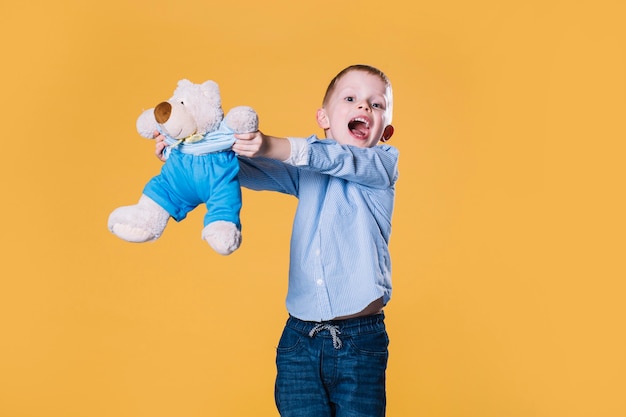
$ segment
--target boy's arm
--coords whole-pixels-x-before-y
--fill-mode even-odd
[[[266,135],[259,131],[251,133],[235,134],[236,140],[231,149],[240,156],[251,157],[263,157],[283,161],[289,159],[291,154],[291,144],[287,139]]]
[[[374,188],[386,188],[393,185],[396,181],[398,176],[398,153],[397,149],[388,145],[382,145],[371,148],[362,148],[339,144],[332,140],[320,140],[313,136],[306,138],[280,138],[266,135],[259,131],[253,133],[235,134],[237,139],[232,149],[240,156],[253,157],[263,157],[277,160],[295,166],[340,178]]]
[[[363,148],[347,145],[341,145],[330,139],[320,140],[313,136],[308,138],[289,138],[290,146],[290,156],[285,162],[305,169],[340,178],[374,188],[386,188],[392,186],[398,180],[398,150],[388,145],[378,145],[371,148]]]
[[[299,172],[297,168],[273,159],[258,157],[260,158],[251,158],[239,156],[239,173],[238,177],[241,185],[246,188],[258,191],[275,191],[296,196],[298,195],[298,184]]]
[[[296,168],[282,162],[290,158],[291,146],[287,139],[270,136],[259,131],[251,133],[235,134],[236,140],[231,149],[239,156],[240,167],[239,179],[242,186],[255,190],[266,190],[282,192],[288,194],[297,195],[298,189],[298,172]]]

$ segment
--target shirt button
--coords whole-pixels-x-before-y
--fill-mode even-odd
[[[315,251],[315,255],[318,256],[320,255],[320,250],[318,249]]]
[[[322,286],[324,283],[325,282],[321,279],[318,279],[316,282],[316,283],[318,286]]]

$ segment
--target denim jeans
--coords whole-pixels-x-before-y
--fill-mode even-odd
[[[375,315],[344,320],[323,322],[306,322],[289,316],[277,348],[277,375],[275,389],[275,399],[277,407],[282,417],[381,417],[385,415],[386,401],[385,378],[388,356],[388,345],[389,341],[384,322],[384,314]]]

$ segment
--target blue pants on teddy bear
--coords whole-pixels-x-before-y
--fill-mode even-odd
[[[215,152],[203,155],[194,155],[181,152],[173,148],[159,175],[152,178],[145,186],[143,193],[153,200],[170,214],[177,221],[183,220],[189,212],[200,204],[205,203],[208,211],[204,219],[205,226],[216,221],[221,220],[233,223],[241,230],[240,213],[242,202],[242,196],[238,178],[239,166],[236,154],[230,150]]]

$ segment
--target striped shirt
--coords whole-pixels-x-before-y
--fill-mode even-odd
[[[299,198],[292,231],[288,290],[286,302],[288,312],[294,317],[308,321],[323,321],[360,312],[373,301],[382,297],[385,305],[391,297],[391,264],[388,246],[391,230],[391,220],[394,204],[395,186],[398,176],[398,152],[396,148],[383,144],[368,149],[339,144],[330,138],[322,140],[312,136],[305,139],[289,138],[292,150],[290,158],[284,162],[263,158],[240,158],[240,181],[242,186],[255,190],[279,191]]]
[[[165,143],[167,146],[164,150],[163,154],[164,158],[168,158],[171,150],[175,148],[184,154],[201,155],[229,150],[235,141],[234,130],[229,127],[223,120],[216,129],[203,135],[198,135],[197,139],[193,141],[188,140],[189,138],[181,140],[176,139],[171,136],[158,124],[157,129],[165,138]],[[196,135],[192,135],[194,138]]]

